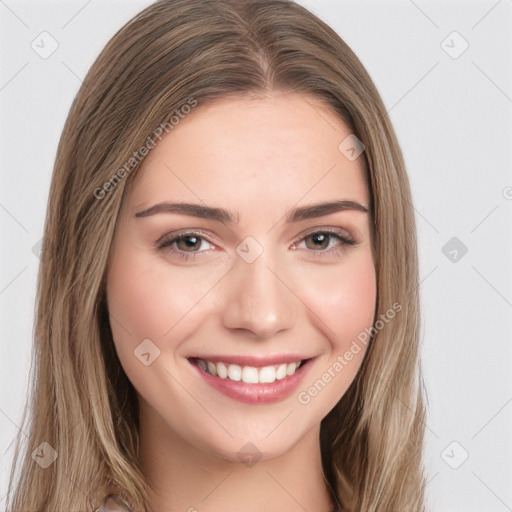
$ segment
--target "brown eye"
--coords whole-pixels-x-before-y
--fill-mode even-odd
[[[199,237],[195,236],[185,236],[175,240],[176,246],[180,250],[188,252],[193,252],[198,250],[201,246],[203,240]]]
[[[356,245],[356,242],[349,233],[345,229],[341,232],[335,231],[321,231],[311,232],[302,237],[298,243],[294,243],[292,247],[294,249],[304,249],[312,255],[316,257],[321,257],[338,256],[349,247]]]
[[[314,250],[322,250],[328,248],[332,238],[334,238],[332,234],[324,233],[316,233],[306,237],[304,240],[307,248]]]
[[[190,233],[170,234],[163,237],[155,243],[155,244],[158,249],[167,251],[178,254],[182,256],[191,255],[198,255],[214,247],[206,238],[197,233],[189,232]]]

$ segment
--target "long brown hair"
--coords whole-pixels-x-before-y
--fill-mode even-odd
[[[134,158],[162,126],[171,131],[170,115],[182,113],[185,105],[202,105],[228,95],[264,95],[273,91],[293,92],[320,100],[338,114],[365,146],[364,154],[371,198],[378,294],[375,315],[376,320],[398,304],[401,310],[384,328],[373,332],[363,365],[346,394],[321,423],[321,446],[325,476],[345,509],[355,512],[420,512],[424,510],[422,459],[424,411],[418,349],[419,338],[418,273],[415,226],[409,186],[399,146],[384,106],[368,74],[352,51],[329,26],[291,0],[160,0],[137,15],[111,39],[89,71],[73,103],[58,148],[50,192],[38,284],[34,342],[32,388],[23,422],[28,438],[19,437],[8,496],[8,511],[92,511],[105,491],[113,488],[125,496],[135,510],[150,510],[147,485],[138,463],[138,411],[136,394],[115,353],[105,300],[105,280],[116,223],[123,197],[143,159]],[[44,441],[56,452],[57,459],[45,469],[31,455]]]

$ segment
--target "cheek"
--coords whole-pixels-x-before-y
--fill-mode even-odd
[[[315,369],[310,375],[297,396],[298,402],[309,410],[314,410],[314,417],[324,418],[340,400],[353,381],[363,361],[367,346],[357,337],[373,324],[376,299],[376,278],[373,260],[370,253],[351,259],[344,264],[337,266],[335,270],[327,268],[317,270],[314,274],[309,276],[309,283],[314,282],[317,286],[305,285],[303,289],[306,304],[310,313],[310,322],[322,333],[325,340],[324,350]]]
[[[120,250],[110,270],[107,285],[108,306],[116,347],[119,353],[133,351],[145,338],[150,339],[163,351],[177,348],[169,346],[169,340],[176,339],[176,344],[187,335],[186,329],[194,328],[195,322],[181,320],[192,320],[199,310],[198,306],[205,289],[209,288],[209,278],[206,284],[196,276],[192,280],[188,272],[178,269],[173,272],[169,272],[169,266],[157,258],[149,258],[128,247]],[[202,283],[201,287],[197,282]],[[172,332],[173,336],[168,335]]]
[[[349,259],[346,264],[333,267],[317,268],[315,273],[308,276],[308,282],[303,285],[303,294],[306,303],[313,314],[311,321],[316,323],[318,327],[330,341],[332,350],[338,353],[343,352],[363,329],[371,326],[374,318],[376,299],[376,276],[373,260],[369,251]],[[315,286],[310,285],[315,282]]]

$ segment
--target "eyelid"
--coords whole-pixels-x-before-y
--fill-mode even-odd
[[[324,233],[338,236],[344,241],[351,244],[355,245],[359,242],[355,238],[351,233],[351,232],[344,228],[329,227],[315,226],[316,227],[307,230],[298,235],[292,243],[293,245],[303,240],[307,237],[314,234],[320,233]]]
[[[295,238],[291,245],[296,250],[295,244],[302,242],[309,236],[316,234],[325,234],[330,235],[336,238],[341,242],[338,246],[325,250],[308,249],[306,252],[312,253],[316,257],[338,255],[343,249],[347,249],[348,247],[357,245],[357,241],[346,228],[316,226],[303,232]],[[218,245],[209,239],[216,238],[201,229],[184,228],[173,232],[167,233],[158,239],[153,245],[158,249],[162,250],[167,249],[182,258],[186,259],[194,259],[203,255],[207,251],[185,251],[177,249],[172,249],[171,246],[177,241],[188,236],[196,236],[215,246]]]
[[[212,235],[200,229],[192,229],[184,228],[162,235],[153,245],[156,247],[161,247],[163,243],[169,242],[173,242],[181,238],[184,238],[188,236],[196,236],[202,238],[211,244],[217,245],[215,241],[211,241]]]

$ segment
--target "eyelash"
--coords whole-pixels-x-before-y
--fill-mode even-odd
[[[335,239],[340,243],[330,249],[320,250],[311,249],[307,251],[313,253],[314,257],[338,256],[351,247],[355,246],[357,244],[356,240],[349,235],[343,235],[336,231],[331,229],[317,229],[302,235],[297,241],[292,244],[294,247],[299,243],[304,242],[306,239],[315,235],[328,235],[331,239]]]
[[[308,251],[314,253],[314,257],[337,256],[350,247],[357,244],[356,240],[347,235],[342,235],[334,230],[324,229],[307,232],[291,244],[294,248],[299,243],[304,241],[309,237],[316,235],[327,235],[337,240],[341,243],[333,248],[323,250],[318,250],[312,249]],[[176,233],[165,235],[158,240],[154,245],[157,249],[162,250],[169,248],[176,242],[191,237],[196,237],[211,244],[204,234],[198,231],[187,231],[177,234]],[[185,260],[195,259],[200,256],[204,251],[193,251],[189,252],[175,249],[168,249]]]

